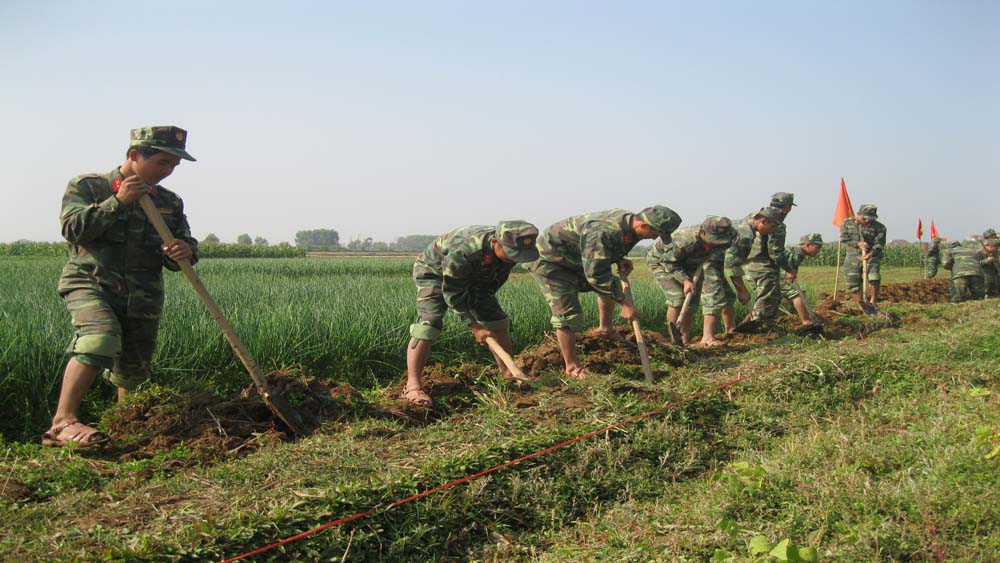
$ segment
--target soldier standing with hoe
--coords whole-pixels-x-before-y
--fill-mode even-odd
[[[71,314],[75,333],[69,348],[71,357],[65,368],[58,406],[49,430],[42,435],[43,445],[88,447],[108,441],[108,436],[78,420],[77,409],[99,374],[118,387],[119,401],[148,378],[164,301],[162,268],[179,271],[178,260],[197,261],[197,242],[191,235],[180,196],[157,184],[170,175],[181,160],[196,160],[185,151],[187,131],[173,126],[156,126],[133,129],[124,164],[107,173],[78,176],[70,181],[63,198],[61,215],[62,235],[71,244],[69,261],[62,271],[58,289]],[[143,196],[149,194],[176,240],[166,246],[136,202]]]
[[[669,244],[672,232],[680,225],[681,217],[665,206],[652,206],[635,214],[620,208],[571,217],[555,223],[543,231],[538,241],[539,259],[526,267],[540,286],[552,312],[551,320],[565,365],[564,374],[572,378],[584,378],[588,376],[579,360],[576,350],[577,333],[584,328],[583,310],[578,293],[592,291],[598,294],[599,325],[594,334],[607,338],[621,339],[611,324],[615,304],[621,305],[621,317],[630,323],[640,317],[632,300],[627,298],[619,277],[613,274],[612,265],[617,263],[620,275],[628,276],[634,266],[625,257],[639,240],[658,238]]]
[[[885,226],[877,220],[877,206],[870,204],[860,206],[857,218],[849,217],[845,219],[841,227],[841,241],[847,249],[843,269],[847,291],[855,294],[856,304],[867,313],[873,313],[878,300],[880,284],[880,264],[884,251],[887,235]],[[862,286],[869,286],[871,295],[865,297],[867,301],[862,300]]]

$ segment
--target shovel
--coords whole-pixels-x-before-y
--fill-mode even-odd
[[[868,260],[867,256],[862,256],[862,271],[863,276],[862,298],[859,306],[864,314],[873,316],[879,314],[878,308],[873,304],[868,301]]]
[[[529,383],[535,381],[534,379],[524,373],[516,364],[514,360],[495,338],[491,337],[486,337],[485,341],[492,353],[499,357],[513,376],[516,381],[520,383]]]
[[[649,356],[645,341],[642,333],[640,324],[638,320],[633,320],[632,325],[640,355],[641,364],[646,383],[651,384],[654,382]],[[621,276],[621,283],[626,299],[634,304],[634,301],[627,276]]]
[[[263,372],[210,295],[187,259],[178,261],[179,266],[208,310],[213,319],[222,331],[226,339],[243,364],[253,380],[268,409],[280,418],[295,434],[306,435],[301,415],[280,397],[273,395],[268,385]],[[159,211],[148,195],[144,195],[140,198],[139,203],[146,215],[165,244],[170,244],[175,238],[163,220]]]
[[[695,288],[692,292],[686,295],[676,323],[668,323],[668,327],[674,344],[683,348],[685,345],[683,341],[682,328],[689,316],[690,304],[696,292],[700,292],[699,284],[701,280],[703,272],[703,265],[699,265],[698,269],[692,281],[693,281]]]

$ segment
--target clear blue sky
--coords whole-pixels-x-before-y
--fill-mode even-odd
[[[762,2],[167,2],[45,2],[10,0],[0,3],[0,188],[9,208],[0,225],[0,240],[59,240],[59,203],[68,179],[82,173],[109,170],[121,163],[131,127],[172,123],[190,130],[188,148],[200,161],[182,164],[164,184],[183,196],[196,238],[213,232],[229,242],[242,232],[288,242],[299,229],[337,228],[343,241],[366,236],[388,241],[407,233],[441,233],[457,226],[522,217],[542,227],[572,214],[614,207],[636,209],[657,203],[672,207],[691,225],[710,213],[738,217],[764,204],[773,191],[795,192],[799,205],[788,220],[790,237],[813,231],[835,236],[831,220],[842,175],[855,205],[877,203],[891,238],[914,238],[917,218],[934,219],[944,236],[956,237],[1000,225],[1000,3],[994,1]]]

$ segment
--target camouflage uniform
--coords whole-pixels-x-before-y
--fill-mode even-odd
[[[926,257],[925,278],[935,278],[936,276],[941,259],[940,238],[933,238]]]
[[[725,254],[724,263],[724,272],[726,276],[743,278],[744,274],[743,268],[756,240],[760,238],[754,224],[754,217],[760,212],[754,212],[732,224],[737,233],[736,238]],[[703,288],[706,293],[715,293],[722,292],[723,306],[734,304],[737,295],[723,275],[708,275],[707,271]]]
[[[869,244],[868,283],[880,284],[880,263],[883,256],[887,233],[885,226],[876,220],[874,206],[864,205],[861,209],[871,208],[871,220],[868,225],[864,225],[861,221],[851,217],[846,218],[841,227],[841,241],[846,248],[846,254],[843,266],[843,271],[848,292],[855,293],[861,290],[863,266],[861,258],[861,249],[856,246],[858,242],[864,241]]]
[[[942,266],[946,269],[951,271],[951,301],[955,303],[966,301],[971,295],[971,299],[983,299],[985,296],[982,264],[978,256],[978,242],[974,240],[969,240],[964,243],[955,240],[949,243],[943,258]]]
[[[987,297],[1000,297],[1000,273],[996,264],[1000,263],[1000,256],[995,250],[992,254],[987,252],[983,244],[979,253],[984,275],[984,279],[985,293]],[[991,239],[997,239],[997,233],[992,229],[988,229],[982,234],[984,242]],[[991,255],[995,261],[991,263],[986,261]]]
[[[797,274],[798,270],[800,266],[807,256],[801,245],[809,243],[823,245],[822,236],[817,233],[813,233],[800,238],[800,246],[795,246],[785,250],[785,260],[789,271]],[[780,287],[782,298],[793,299],[799,296],[799,291],[783,275],[780,279]]]
[[[631,228],[632,212],[622,209],[613,209],[567,218],[546,228],[538,239],[539,260],[525,266],[540,286],[552,312],[551,322],[553,327],[581,331],[584,325],[583,310],[579,298],[579,292],[593,292],[619,303],[624,302],[624,293],[619,279],[612,271],[612,265],[624,259],[640,239]],[[655,210],[659,218],[655,221],[648,221],[659,229],[661,240],[670,241],[670,235],[680,222],[679,216],[668,208],[657,206],[645,210],[637,215],[645,221],[644,215]]]
[[[515,264],[501,261],[493,251],[492,241],[498,240],[498,230],[509,233],[533,253],[538,230],[529,224],[519,221],[502,222],[497,226],[474,226],[459,228],[442,235],[429,245],[413,266],[413,278],[417,288],[417,320],[410,328],[410,334],[415,339],[433,341],[439,336],[443,326],[443,318],[449,307],[457,312],[464,323],[469,324],[474,322],[490,330],[506,330],[511,322],[497,300],[496,293],[507,280]]]
[[[786,234],[786,226],[783,222],[786,214],[780,211],[780,207],[793,204],[793,194],[783,192],[772,195],[771,207],[779,210],[780,222],[770,234],[756,237],[747,257],[745,267],[745,279],[754,290],[755,298],[752,308],[754,319],[776,319],[781,301],[781,283],[782,276],[780,270],[791,271],[788,266],[785,246]]]
[[[116,199],[115,194],[123,178],[117,168],[108,173],[79,176],[70,181],[62,201],[61,224],[63,238],[71,243],[69,261],[63,269],[58,288],[72,316],[75,334],[68,350],[80,363],[104,369],[104,376],[117,386],[131,390],[148,378],[164,301],[162,267],[178,272],[179,266],[164,255],[161,249],[163,242],[139,205],[126,206]],[[190,262],[197,262],[197,241],[192,237],[180,196],[157,185],[152,199],[175,238],[186,241],[194,253]]]
[[[710,275],[716,280],[721,279],[726,249],[730,246],[732,237],[735,233],[725,218],[710,217],[706,222],[721,219],[725,221],[719,232],[724,231],[729,235],[729,241],[712,247],[699,237],[699,232],[705,228],[703,224],[682,228],[673,233],[671,243],[666,244],[659,240],[646,255],[647,264],[666,296],[668,306],[677,308],[683,306],[684,298],[683,285],[685,281],[692,281],[699,267],[703,268],[703,274],[696,287],[689,306],[696,308],[701,300],[705,278]],[[703,314],[718,315],[726,301],[726,292],[718,283],[712,285],[714,292],[704,294]]]

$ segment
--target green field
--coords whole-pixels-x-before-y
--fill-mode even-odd
[[[990,561],[1000,550],[1000,457],[988,455],[1000,445],[1000,334],[998,301],[948,305],[895,305],[887,308],[905,321],[890,327],[847,319],[863,330],[856,339],[816,340],[789,335],[755,347],[691,355],[681,368],[653,363],[665,376],[652,386],[642,384],[635,365],[623,365],[610,376],[571,383],[553,374],[531,389],[517,390],[491,379],[461,379],[464,391],[440,403],[433,418],[420,421],[372,415],[397,403],[384,389],[397,383],[404,369],[403,348],[414,311],[408,259],[206,260],[196,268],[264,369],[283,367],[352,384],[362,396],[306,439],[269,445],[244,456],[205,457],[181,443],[147,460],[43,448],[35,444],[55,403],[71,327],[55,289],[61,258],[4,258],[0,262],[7,288],[0,297],[0,390],[7,399],[0,446],[0,486],[15,483],[29,492],[22,496],[0,495],[0,551],[9,560],[190,561],[219,560],[501,463],[739,377],[756,374],[755,379],[626,427],[421,500],[352,522],[250,560],[261,561],[780,561],[778,557],[754,552],[766,542],[815,549],[820,561]],[[154,382],[134,400],[169,403],[172,390],[206,389],[226,396],[250,382],[182,275],[168,275],[168,305],[154,368]],[[517,348],[541,342],[548,327],[548,311],[532,279],[517,274],[500,295],[513,320]],[[434,357],[459,373],[490,373],[486,354],[451,317]],[[641,265],[633,283],[646,326],[663,331],[661,292]],[[110,387],[103,386],[85,403],[87,420],[114,418]],[[803,268],[802,281],[813,293],[832,290],[832,267]],[[917,279],[918,268],[884,270],[886,283]],[[593,299],[587,300],[590,323],[597,322]]]

